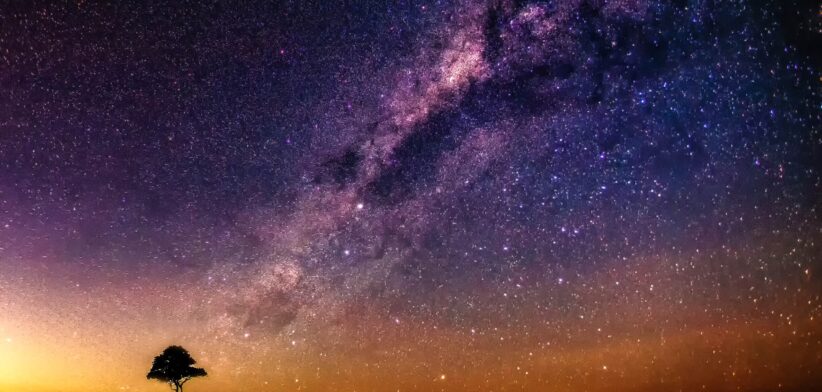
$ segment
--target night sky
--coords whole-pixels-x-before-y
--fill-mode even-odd
[[[153,357],[169,344],[183,345],[210,375],[185,385],[191,391],[806,391],[822,389],[822,12],[816,2],[679,0],[431,1],[156,1],[5,1],[0,4],[0,392],[163,391],[167,386],[145,378]]]

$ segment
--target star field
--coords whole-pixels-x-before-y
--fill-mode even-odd
[[[186,387],[201,391],[261,390],[344,391],[802,391],[822,388],[821,174],[820,9],[814,4],[759,1],[741,2],[619,0],[515,1],[257,2],[8,3],[0,9],[0,216],[0,391],[158,391],[165,386],[144,380],[152,356],[171,343],[185,346],[210,375]]]

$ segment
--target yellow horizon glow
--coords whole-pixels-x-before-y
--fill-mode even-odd
[[[366,391],[386,390],[414,391],[539,390],[566,391],[653,390],[660,387],[718,390],[800,387],[814,380],[813,375],[799,373],[802,364],[818,360],[820,326],[817,318],[797,316],[808,313],[801,303],[814,301],[813,290],[799,282],[792,290],[799,290],[791,300],[772,299],[738,306],[722,318],[706,313],[705,297],[683,297],[682,303],[671,304],[666,301],[682,290],[684,284],[672,280],[651,290],[639,276],[654,273],[657,282],[666,282],[659,259],[624,268],[625,272],[602,271],[576,283],[575,295],[618,281],[621,290],[648,292],[620,303],[608,303],[608,290],[589,297],[594,314],[607,312],[604,332],[595,321],[557,311],[555,319],[544,320],[528,317],[524,307],[521,325],[474,331],[452,326],[434,326],[429,319],[392,319],[369,311],[336,327],[302,333],[288,329],[268,336],[237,331],[231,336],[204,330],[197,303],[185,300],[207,295],[194,287],[181,292],[173,280],[151,280],[152,285],[133,285],[104,282],[85,290],[57,284],[66,278],[59,267],[34,267],[12,280],[0,278],[2,290],[0,329],[0,392],[41,392],[166,391],[169,386],[144,378],[154,356],[173,343],[187,348],[209,376],[191,381],[186,391],[221,392],[237,390]],[[793,317],[742,317],[757,308],[777,309]],[[682,330],[656,328],[651,320],[667,318],[683,325]],[[564,339],[562,331],[574,331],[574,339]],[[517,334],[525,327],[529,334]]]

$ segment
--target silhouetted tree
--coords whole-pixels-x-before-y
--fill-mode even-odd
[[[193,367],[196,362],[184,348],[179,346],[169,346],[160,355],[155,357],[151,369],[147,375],[147,379],[154,379],[166,382],[177,392],[183,392],[183,385],[193,377],[199,377],[208,375],[204,369]]]

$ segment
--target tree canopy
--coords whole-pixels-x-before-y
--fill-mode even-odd
[[[155,357],[151,369],[147,375],[147,379],[154,379],[169,383],[174,390],[178,392],[182,392],[184,384],[192,378],[206,376],[207,374],[204,369],[192,366],[197,363],[190,355],[187,350],[180,346],[173,345],[166,348],[160,355]]]

